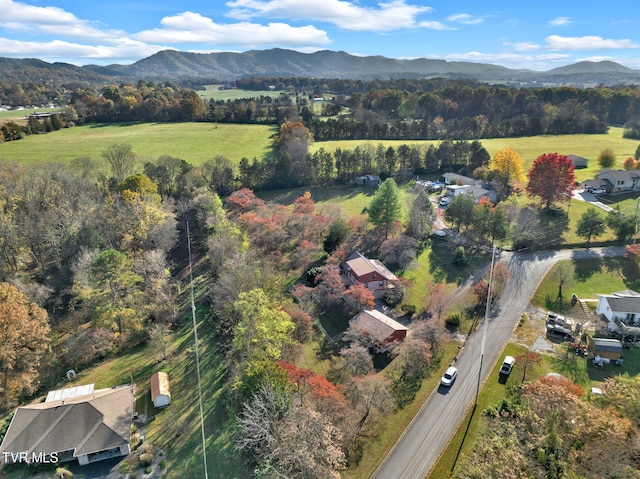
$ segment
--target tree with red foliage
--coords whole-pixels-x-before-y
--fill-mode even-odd
[[[635,266],[637,273],[640,273],[640,244],[634,244],[626,246],[624,257],[631,260]]]
[[[264,207],[266,203],[261,199],[256,197],[252,189],[247,188],[243,188],[234,192],[227,198],[226,207],[231,215],[237,215]]]
[[[372,291],[368,289],[362,284],[354,284],[344,291],[343,296],[349,306],[352,310],[353,314],[366,309],[372,309],[375,304],[375,297]]]
[[[311,198],[311,193],[308,191],[304,193],[304,195],[299,197],[295,199],[293,204],[295,213],[304,214],[312,214],[315,209],[315,204]]]
[[[547,209],[551,208],[554,203],[560,201],[564,201],[570,199],[575,183],[574,167],[571,161],[566,156],[555,153],[547,153],[537,157],[527,175],[529,179],[526,190],[528,195],[540,197],[542,205]]]
[[[330,306],[340,301],[345,290],[345,286],[340,273],[339,267],[335,265],[327,265],[322,268],[322,272],[318,274],[315,281],[317,285],[315,289],[315,295],[318,302],[325,306]]]
[[[283,307],[283,310],[288,314],[295,325],[295,329],[293,333],[293,338],[297,341],[304,343],[308,341],[313,334],[313,323],[311,315],[306,312],[299,306],[295,305],[296,306]]]
[[[524,383],[526,376],[527,371],[530,366],[535,365],[540,366],[542,359],[540,355],[532,351],[528,351],[516,357],[517,362],[523,364],[523,373],[521,383]]]

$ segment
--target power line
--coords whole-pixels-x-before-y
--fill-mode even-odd
[[[191,245],[189,227],[189,223],[186,221],[189,263],[190,281],[190,291],[192,315],[194,333],[195,347],[195,355],[197,375],[197,385],[199,402],[199,406],[201,429],[203,453],[204,473],[205,479],[208,479],[208,471],[206,453],[206,447],[204,423],[203,404],[202,399],[201,380],[199,358],[199,345],[197,330],[196,311],[194,293],[191,250]]]

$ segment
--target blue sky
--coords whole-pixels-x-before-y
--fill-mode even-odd
[[[329,49],[359,55],[381,55],[393,58],[428,58],[489,63],[515,68],[544,70],[585,60],[612,60],[634,69],[640,69],[640,2],[623,0],[596,2],[585,0],[490,1],[466,0],[451,1],[383,0],[208,0],[101,1],[91,0],[0,0],[0,57],[37,58],[50,62],[61,61],[79,65],[90,64],[131,63],[165,49],[198,52],[241,51],[279,47],[308,52]]]

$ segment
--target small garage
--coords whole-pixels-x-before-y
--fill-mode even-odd
[[[622,350],[623,350],[621,341],[617,339],[597,338],[593,338],[589,337],[588,346],[589,351],[592,356],[604,358],[614,361],[619,360],[622,356]]]
[[[159,408],[168,406],[171,402],[171,398],[168,374],[165,372],[158,372],[153,374],[150,381],[151,385],[151,395],[154,406]]]

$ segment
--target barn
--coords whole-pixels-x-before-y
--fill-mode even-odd
[[[151,395],[154,406],[158,408],[168,406],[171,402],[171,398],[168,374],[165,372],[157,372],[152,375],[150,382],[151,384]]]

